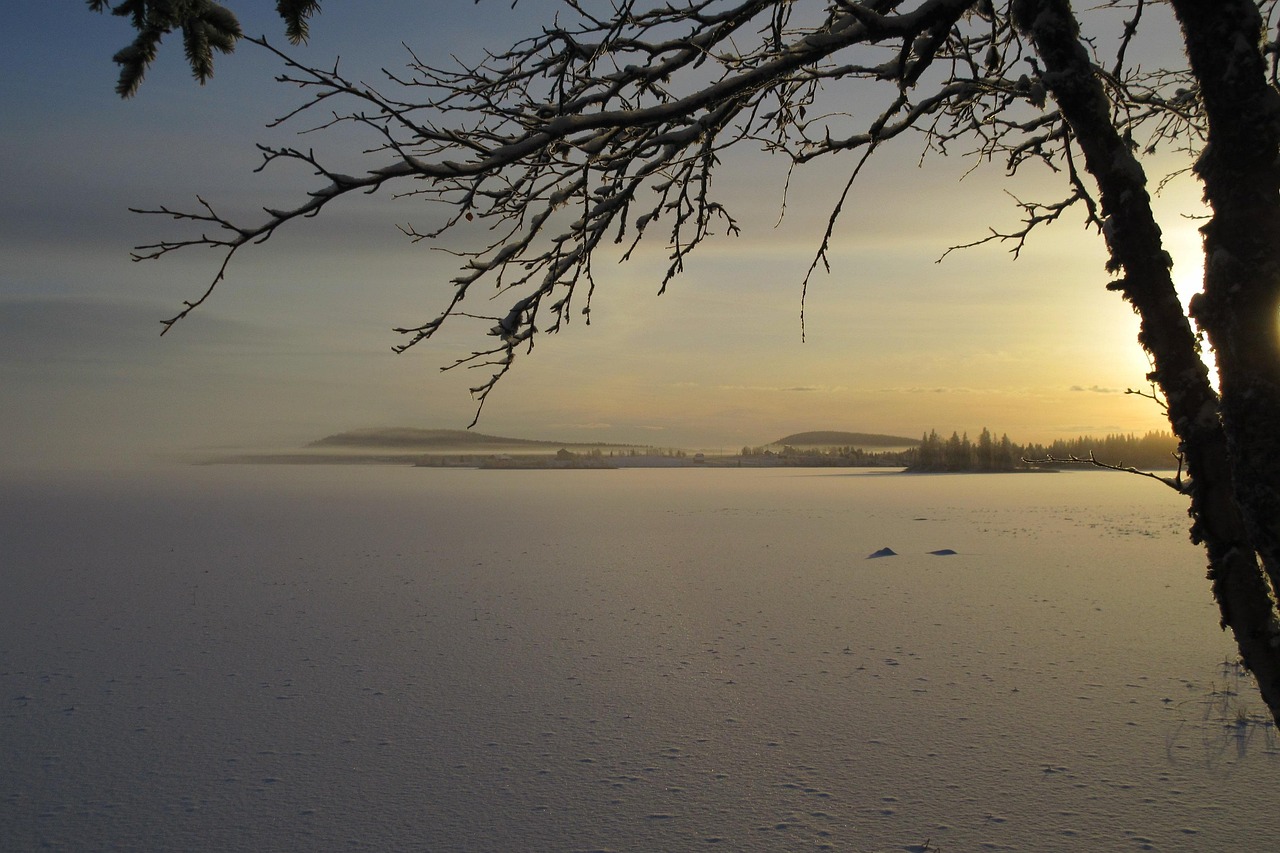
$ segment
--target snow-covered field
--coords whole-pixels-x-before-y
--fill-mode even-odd
[[[1155,482],[1109,473],[930,476],[803,470],[488,471],[384,468],[216,467],[127,475],[11,475],[0,486],[0,850],[621,851],[755,850],[952,851],[1272,850],[1280,749],[1220,630],[1179,497]],[[899,556],[866,559],[883,546]]]

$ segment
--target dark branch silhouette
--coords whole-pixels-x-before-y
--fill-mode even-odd
[[[164,207],[151,211],[205,229],[196,236],[140,247],[137,259],[153,259],[197,245],[221,251],[221,261],[201,295],[164,323],[166,330],[211,296],[238,251],[350,194],[380,191],[442,205],[448,215],[434,227],[401,226],[411,241],[437,241],[487,235],[479,249],[445,244],[461,263],[440,314],[401,326],[400,352],[428,339],[454,317],[483,318],[489,339],[455,364],[486,374],[473,388],[478,414],[496,385],[541,336],[561,330],[577,310],[588,322],[597,281],[592,261],[604,246],[615,245],[625,261],[643,240],[665,244],[668,264],[657,289],[663,291],[705,241],[742,229],[713,181],[729,150],[762,148],[795,171],[817,165],[844,191],[830,211],[808,270],[797,274],[802,304],[810,275],[827,264],[845,204],[881,149],[915,139],[928,157],[954,156],[1013,175],[1047,169],[1062,185],[1049,201],[1014,199],[1022,221],[1016,229],[993,229],[955,248],[1002,242],[1016,255],[1045,227],[1073,217],[1098,234],[1109,251],[1107,283],[1140,317],[1139,342],[1150,358],[1149,382],[1179,442],[1179,474],[1167,483],[1189,498],[1192,538],[1205,546],[1219,609],[1273,714],[1280,714],[1280,415],[1280,47],[1276,44],[1277,0],[1104,0],[1079,12],[1066,0],[836,0],[814,5],[774,0],[686,0],[674,4],[620,0],[603,12],[576,0],[562,0],[560,13],[538,33],[470,64],[433,65],[412,54],[404,72],[385,72],[378,86],[347,79],[337,68],[308,68],[260,38],[249,40],[284,62],[280,81],[301,91],[302,104],[279,121],[312,120],[313,139],[340,125],[367,132],[369,166],[356,176],[333,169],[316,149],[261,146],[264,168],[280,162],[300,163],[319,179],[311,191],[245,225],[224,217],[201,199],[193,213]],[[1201,182],[1211,214],[1204,224],[1205,280],[1187,312],[1178,296],[1150,193],[1179,173]],[[183,26],[193,70],[203,79],[213,52],[235,43],[227,17],[213,3],[169,1],[112,5],[117,14],[155,8],[158,18],[138,17],[138,53],[123,57],[131,92],[163,33]],[[1149,68],[1134,61],[1138,42],[1153,16],[1173,13],[1182,43]],[[316,3],[280,3],[293,39],[303,38]],[[1201,335],[1217,358],[1216,386],[1201,351]]]

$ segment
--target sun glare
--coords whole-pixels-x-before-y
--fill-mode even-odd
[[[1203,253],[1198,232],[1193,231],[1186,235],[1180,235],[1183,239],[1170,242],[1175,249],[1174,254],[1175,261],[1172,273],[1175,287],[1184,310],[1188,307],[1192,298],[1201,291],[1203,284]],[[1218,380],[1216,361],[1207,339],[1201,339],[1202,357],[1209,370],[1210,380],[1216,391]]]

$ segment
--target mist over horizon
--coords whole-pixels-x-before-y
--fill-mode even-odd
[[[442,307],[436,285],[457,275],[457,257],[408,244],[395,224],[439,215],[409,199],[365,196],[239,254],[211,300],[160,338],[160,323],[204,290],[216,270],[201,253],[141,264],[129,260],[129,249],[172,233],[160,219],[129,214],[128,207],[185,206],[198,195],[221,209],[253,210],[286,202],[311,186],[307,177],[271,170],[258,175],[256,142],[297,145],[296,126],[262,127],[298,103],[290,88],[265,84],[280,70],[274,57],[248,47],[226,58],[206,87],[194,87],[178,50],[164,50],[136,99],[122,103],[113,92],[116,20],[56,4],[24,4],[0,36],[4,113],[33,118],[0,127],[6,193],[0,201],[0,242],[7,262],[0,276],[1,468],[150,464],[212,449],[292,447],[343,430],[382,424],[462,429],[473,420],[472,372],[438,369],[473,350],[488,326],[460,327],[399,357],[389,350],[403,339],[390,329],[426,320]],[[915,437],[930,429],[975,433],[985,426],[1029,442],[1082,434],[1141,433],[1163,425],[1159,407],[1122,392],[1145,387],[1146,359],[1135,343],[1136,321],[1121,299],[1100,285],[1106,258],[1099,241],[1069,226],[1030,242],[1017,263],[992,246],[935,259],[948,247],[1017,219],[1002,173],[968,172],[964,161],[941,159],[917,170],[914,151],[886,151],[832,238],[832,274],[815,278],[807,291],[803,341],[799,322],[800,284],[835,196],[829,180],[810,170],[794,175],[787,217],[778,220],[788,170],[753,151],[726,156],[720,185],[740,218],[744,236],[711,240],[661,298],[654,293],[668,262],[661,246],[642,247],[629,264],[601,264],[590,324],[574,321],[522,359],[486,405],[478,428],[488,433],[551,440],[732,450],[805,430],[838,428]],[[402,53],[407,35],[422,54],[467,55],[526,34],[538,10],[493,8],[478,33],[472,4],[396,14],[327,8],[299,59],[376,72]],[[1175,181],[1159,198],[1180,282],[1195,282],[1196,222],[1178,215],[1203,209],[1193,186]],[[272,29],[271,9],[245,10],[250,27]],[[156,160],[157,144],[183,155]],[[1035,197],[1044,187],[1034,180],[1020,189]],[[892,207],[864,202],[892,196]]]

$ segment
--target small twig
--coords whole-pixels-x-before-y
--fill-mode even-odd
[[[1182,494],[1189,494],[1189,482],[1182,477],[1184,459],[1181,453],[1173,454],[1178,461],[1178,469],[1173,477],[1164,476],[1130,466],[1115,465],[1098,461],[1091,450],[1087,458],[1070,455],[1065,458],[1056,457],[1051,455],[1041,459],[1020,458],[1024,464],[1035,465],[1062,464],[1088,465],[1099,468],[1138,475],[1156,480]]]

